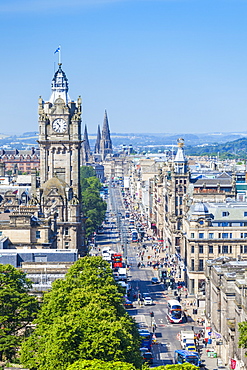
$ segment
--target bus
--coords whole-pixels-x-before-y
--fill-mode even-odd
[[[167,314],[168,320],[172,323],[182,323],[184,315],[183,314],[183,310],[181,305],[179,301],[175,300],[168,300],[167,305],[168,303],[167,310]]]
[[[144,347],[149,349],[149,350],[151,349],[152,341],[152,333],[151,333],[147,330],[143,329],[139,329],[139,334],[141,338],[141,347],[144,348]]]
[[[135,230],[134,229],[131,233],[131,238],[132,242],[138,242],[138,232]]]
[[[199,367],[201,363],[199,354],[196,352],[192,352],[185,350],[175,350],[174,353],[174,362],[177,364],[189,363]]]

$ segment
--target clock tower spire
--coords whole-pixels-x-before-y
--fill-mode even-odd
[[[38,142],[40,147],[40,196],[43,214],[48,215],[53,211],[57,213],[57,222],[58,248],[77,248],[80,252],[83,244],[82,237],[82,217],[80,201],[81,197],[80,186],[80,167],[81,137],[81,124],[82,102],[79,96],[76,102],[70,100],[68,93],[68,80],[59,62],[58,68],[52,80],[52,93],[50,99],[45,103],[40,96],[38,109],[39,117],[39,138]]]
[[[67,105],[70,100],[70,98],[68,94],[68,80],[65,73],[64,72],[61,67],[62,67],[62,63],[58,63],[58,69],[53,77],[51,86],[52,88],[52,92],[51,96],[49,100],[50,103],[54,104],[54,103],[58,97],[62,98]]]

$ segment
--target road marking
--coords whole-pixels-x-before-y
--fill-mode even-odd
[[[170,359],[171,358],[169,354],[167,353],[160,353],[160,358],[161,360]]]

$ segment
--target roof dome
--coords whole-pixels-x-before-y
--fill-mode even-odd
[[[196,203],[194,207],[194,212],[192,213],[203,214],[208,213],[208,209],[206,205],[207,204],[205,204],[202,202],[198,203]]]

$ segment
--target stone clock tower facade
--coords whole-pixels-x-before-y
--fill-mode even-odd
[[[39,117],[39,138],[38,142],[40,147],[40,187],[37,191],[42,213],[47,217],[52,214],[56,213],[57,241],[57,249],[69,249],[73,248],[78,249],[81,254],[83,254],[83,219],[81,211],[80,172],[81,132],[81,98],[79,97],[76,102],[70,100],[68,93],[68,80],[62,68],[62,64],[60,63],[52,81],[52,93],[50,99],[45,103],[40,96],[38,109]]]

